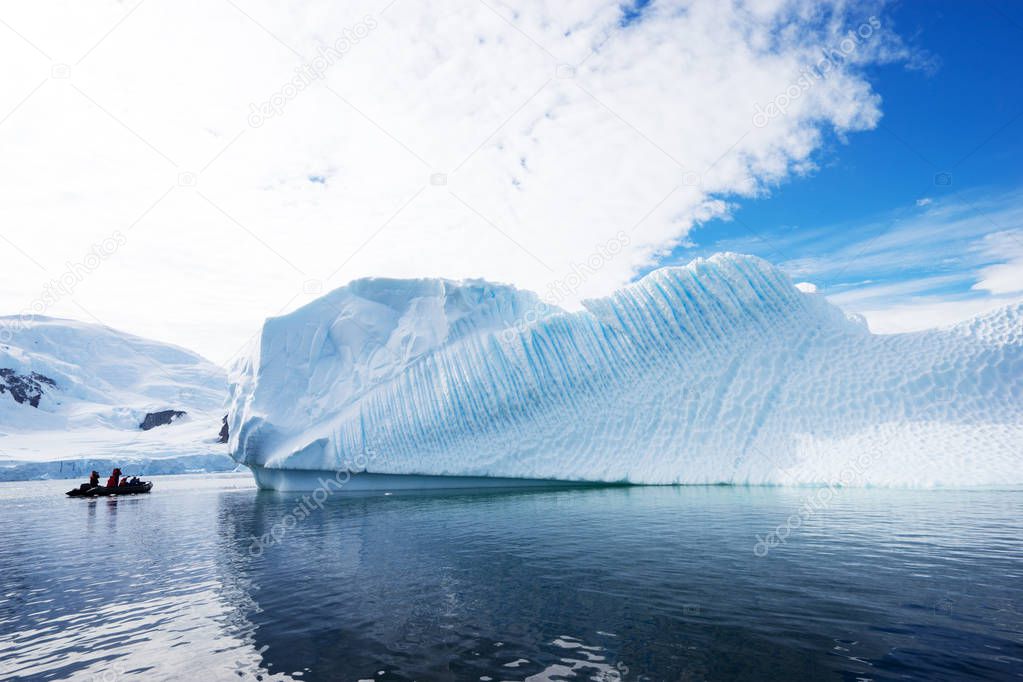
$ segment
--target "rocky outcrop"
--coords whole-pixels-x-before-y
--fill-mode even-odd
[[[228,443],[229,439],[228,415],[224,415],[222,422],[222,427],[219,433],[218,443]]]
[[[14,400],[20,404],[27,403],[33,407],[38,408],[40,400],[45,391],[46,387],[55,388],[57,383],[50,378],[36,372],[31,372],[27,375],[18,373],[9,368],[0,368],[0,395],[10,393]]]
[[[160,426],[172,423],[173,421],[186,414],[186,411],[172,410],[166,410],[153,413],[147,413],[143,421],[140,425],[141,430],[145,431]]]

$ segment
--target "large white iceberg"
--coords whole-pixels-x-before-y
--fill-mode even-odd
[[[944,330],[878,336],[815,293],[802,292],[780,271],[757,257],[721,254],[686,266],[660,269],[605,298],[587,301],[582,312],[566,312],[544,305],[534,294],[482,281],[363,279],[339,289],[290,314],[268,320],[250,357],[232,372],[229,418],[232,456],[252,468],[260,485],[285,489],[314,488],[324,472],[366,468],[351,479],[351,488],[408,485],[440,480],[529,479],[660,484],[693,483],[776,484],[979,485],[1023,482],[1023,306],[1014,305]]]

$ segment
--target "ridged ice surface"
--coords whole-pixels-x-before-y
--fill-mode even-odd
[[[507,477],[648,483],[843,483],[875,485],[979,485],[1023,482],[1023,306],[1014,305],[945,330],[878,336],[815,294],[802,293],[778,270],[756,257],[721,254],[683,267],[661,269],[576,313],[542,309],[534,295],[498,284],[436,280],[358,280],[286,316],[268,320],[251,358],[236,369],[232,378],[231,450],[238,461],[273,469],[335,470],[368,455],[368,470],[376,473]]]

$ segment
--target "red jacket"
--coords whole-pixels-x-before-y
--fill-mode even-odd
[[[111,476],[108,479],[105,487],[111,488],[116,486],[117,488],[121,472],[120,469],[114,469]]]

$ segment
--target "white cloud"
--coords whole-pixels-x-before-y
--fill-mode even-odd
[[[919,331],[932,328],[949,326],[1006,305],[1023,302],[1023,295],[1013,297],[989,297],[964,300],[951,300],[935,297],[919,299],[909,303],[899,303],[876,309],[864,309],[857,312],[866,319],[871,330],[876,333],[897,333]]]
[[[1023,291],[1023,257],[1018,257],[1007,262],[985,268],[980,271],[980,280],[974,285],[973,289],[985,290],[995,294],[1007,294]]]
[[[808,282],[795,282],[795,287],[799,290],[805,293],[818,293],[818,288],[815,284]]]
[[[857,69],[872,61],[900,58],[904,51],[883,24],[840,67],[792,100],[785,113],[761,128],[751,125],[754,110],[789,90],[804,70],[868,19],[868,11],[840,2],[826,8],[801,0],[653,2],[640,20],[622,29],[617,2],[582,0],[560,3],[453,3],[440,6],[399,0],[391,3],[151,2],[11,6],[3,17],[24,39],[2,27],[0,112],[11,112],[0,125],[0,196],[5,208],[5,252],[0,310],[16,314],[38,297],[45,284],[117,229],[127,237],[124,245],[45,312],[104,323],[195,348],[223,361],[255,331],[262,318],[309,300],[302,284],[319,279],[327,289],[360,276],[482,276],[543,290],[621,230],[630,231],[630,245],[586,281],[579,297],[605,294],[684,239],[694,223],[727,212],[723,197],[752,196],[809,167],[825,126],[842,133],[873,127],[880,116],[878,99]],[[315,68],[323,46],[345,47],[310,86],[292,90],[288,83]],[[278,110],[250,128],[251,105],[276,101]]]
[[[916,200],[916,206],[923,207],[929,205],[933,203],[933,199],[929,197],[925,197]]]
[[[986,236],[982,243],[982,251],[992,258],[1003,261],[983,268],[979,272],[979,279],[972,289],[986,291],[996,295],[1023,292],[1023,229],[1015,229],[995,232]]]

